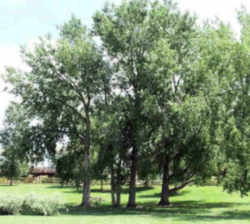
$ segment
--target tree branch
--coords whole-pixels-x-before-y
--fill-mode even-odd
[[[183,188],[189,184],[195,181],[192,179],[190,180],[189,180],[178,186],[169,190],[170,193],[173,193]]]

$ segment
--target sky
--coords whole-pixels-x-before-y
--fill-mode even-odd
[[[106,1],[104,0],[93,0],[89,1],[85,0],[0,0],[0,73],[3,73],[5,66],[9,65],[20,68],[24,68],[24,64],[23,64],[19,54],[19,45],[28,45],[35,41],[38,37],[49,33],[56,38],[57,32],[57,26],[68,20],[72,14],[73,14],[82,19],[83,23],[90,25],[91,23],[91,16],[98,10],[102,9]],[[240,9],[243,4],[250,12],[250,0],[179,0],[179,6],[181,10],[188,11],[195,14],[203,20],[210,18],[211,19],[217,17],[224,21],[231,24],[234,31],[239,33],[239,27],[236,18],[236,9]],[[3,92],[4,84],[0,79],[0,128],[4,117],[4,112],[12,98],[7,93]],[[112,2],[119,4],[120,0],[109,0],[106,2]]]

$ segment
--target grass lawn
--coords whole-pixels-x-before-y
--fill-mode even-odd
[[[109,207],[110,201],[110,194],[108,190],[100,192],[98,187],[92,188],[92,197],[100,197],[104,199],[103,204],[99,207],[86,210],[71,207],[68,213],[52,217],[26,216],[0,216],[0,224],[121,224],[173,224],[196,223],[207,224],[205,223],[236,224],[250,223],[250,197],[241,198],[238,194],[228,194],[222,191],[221,187],[202,187],[192,186],[185,189],[175,196],[171,197],[172,206],[168,208],[158,208],[156,205],[159,200],[160,186],[153,189],[138,188],[137,203],[141,206],[134,210],[126,210],[125,208],[117,209],[113,209]],[[11,187],[7,186],[0,186],[0,195],[10,193],[24,195],[32,192],[43,195],[52,195],[56,194],[64,199],[68,206],[75,206],[79,204],[81,199],[81,194],[75,191],[75,189],[68,187],[64,188],[54,185],[45,184],[39,185],[20,185]],[[125,206],[128,196],[125,191],[122,196],[122,202]]]

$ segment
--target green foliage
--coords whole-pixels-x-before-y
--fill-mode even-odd
[[[72,17],[71,20],[60,27],[60,35],[56,43],[52,41],[50,37],[41,38],[39,42],[35,45],[33,49],[22,49],[22,53],[24,60],[30,69],[30,72],[25,73],[9,68],[7,72],[6,78],[14,87],[11,92],[20,98],[25,112],[28,118],[23,120],[28,121],[24,126],[25,131],[16,131],[16,136],[18,133],[22,141],[19,142],[15,141],[17,147],[23,146],[24,153],[32,162],[43,159],[46,156],[55,156],[57,143],[62,143],[68,150],[72,145],[80,147],[74,149],[82,160],[77,168],[82,169],[77,173],[84,173],[84,186],[88,192],[91,177],[90,172],[91,155],[90,151],[93,149],[92,134],[92,114],[95,110],[94,101],[102,96],[106,85],[109,81],[109,66],[103,57],[103,53],[98,48],[88,30],[79,19]],[[86,207],[88,204],[89,196],[86,192]],[[16,124],[19,117],[18,115],[13,117]],[[70,140],[65,143],[65,139]],[[11,121],[6,122],[10,125]]]
[[[145,181],[161,174],[163,183],[162,194],[163,198],[193,182],[202,183],[214,175],[230,192],[237,190],[244,194],[250,190],[249,159],[249,119],[250,63],[249,44],[250,16],[244,9],[239,12],[239,20],[242,27],[240,40],[237,39],[231,29],[220,21],[214,24],[208,23],[202,26],[197,25],[196,18],[188,13],[182,13],[172,1],[129,0],[117,5],[107,4],[102,11],[97,12],[93,18],[94,24],[91,31],[74,16],[66,23],[59,27],[59,38],[54,42],[49,36],[41,39],[32,49],[22,49],[23,58],[29,68],[26,73],[12,68],[7,68],[6,79],[14,88],[10,91],[22,101],[11,104],[7,112],[5,126],[0,139],[6,152],[5,172],[10,172],[9,178],[19,176],[20,160],[39,161],[50,155],[57,163],[57,171],[63,183],[73,183],[79,188],[83,183],[83,206],[90,207],[90,183],[93,178],[102,179],[110,175],[112,199],[116,192],[119,204],[122,185],[129,179],[130,189],[129,206],[135,207],[136,175]],[[63,155],[57,150],[57,146],[62,147]]]
[[[34,194],[30,194],[24,198],[22,206],[22,214],[37,215],[48,216],[57,215],[59,214],[61,210],[65,209],[65,207],[60,199],[61,198],[57,196],[49,197],[42,197]]]
[[[0,215],[14,215],[18,214],[33,215],[50,216],[54,215],[58,215],[60,211],[64,209],[65,211],[65,208],[62,202],[58,196],[42,197],[38,195],[32,194],[30,194],[26,196],[19,196],[9,195],[1,196],[0,199]]]
[[[80,158],[76,154],[68,152],[68,153],[65,154],[60,156],[56,161],[56,171],[62,185],[67,184],[71,184],[73,183],[76,187],[78,190],[80,187],[81,182],[82,184],[83,174]]]
[[[0,215],[11,215],[18,214],[22,211],[23,199],[22,197],[18,197],[11,195],[6,195],[2,196],[1,194],[0,201]]]

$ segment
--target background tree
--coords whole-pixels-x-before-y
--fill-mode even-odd
[[[13,185],[13,181],[19,177],[21,176],[21,164],[18,159],[18,158],[13,155],[8,155],[10,156],[6,157],[3,159],[2,160],[0,168],[1,172],[1,175],[5,177],[10,181],[9,184],[11,186]]]
[[[24,152],[28,146],[29,142],[27,136],[29,119],[25,118],[25,111],[21,104],[12,103],[8,108],[6,114],[4,122],[4,129],[0,133],[0,143],[3,148],[2,156],[3,156],[0,167],[1,174],[6,177],[10,180],[10,185],[13,185],[13,181],[21,176],[27,176],[29,168],[28,165],[28,160]]]

